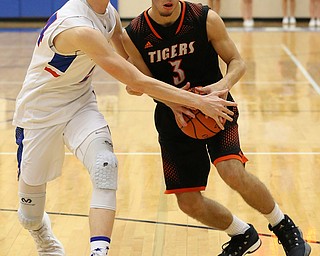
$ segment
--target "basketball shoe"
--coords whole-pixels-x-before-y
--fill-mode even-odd
[[[285,215],[285,218],[278,224],[274,227],[271,227],[270,223],[269,226],[270,231],[273,231],[278,238],[278,242],[282,245],[287,256],[306,256],[310,255],[311,249],[310,245],[303,239],[303,236],[301,231],[287,215]]]
[[[105,249],[98,248],[96,249],[92,251],[91,250],[91,255],[89,256],[106,256],[109,248]]]
[[[39,256],[64,256],[65,252],[63,247],[61,243],[54,235],[51,229],[51,223],[49,217],[45,212],[43,218],[43,223],[42,227],[38,230],[29,230],[29,231],[33,238],[36,243],[37,249]]]
[[[93,253],[92,251],[90,256],[106,256],[107,255],[106,252],[98,252],[94,251]]]
[[[261,245],[261,241],[257,232],[251,224],[250,225],[249,223],[250,227],[244,234],[241,234],[231,237],[231,240],[223,245],[222,247],[223,251],[222,252],[219,256],[240,256],[255,252]]]

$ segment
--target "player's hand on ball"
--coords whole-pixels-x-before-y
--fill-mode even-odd
[[[213,86],[216,84],[212,84],[214,85],[209,85],[204,87],[200,86],[194,88],[196,92],[196,93],[201,94],[209,94],[216,91],[218,91],[220,90],[216,88],[218,87]],[[220,97],[221,98],[226,100],[227,99],[228,91],[227,89],[227,92],[225,94],[221,94]]]
[[[206,103],[202,105],[201,111],[206,115],[214,119],[219,127],[223,130],[224,128],[223,124],[220,119],[219,117],[221,117],[226,120],[230,121],[234,120],[230,117],[234,115],[233,111],[230,110],[226,107],[231,106],[237,106],[237,103],[230,101],[225,100],[220,97],[224,95],[228,92],[228,88],[224,90],[212,92],[210,94],[204,95],[202,96],[206,99],[205,100]]]
[[[170,107],[173,112],[177,123],[179,127],[183,127],[187,126],[186,118],[188,117],[190,118],[194,118],[195,116],[191,109],[188,108],[175,103],[169,102],[168,102],[165,104],[169,107]]]
[[[207,115],[200,110],[194,109],[189,109],[194,115],[194,117],[187,116],[182,113],[182,117],[175,114],[176,121],[181,131],[190,137],[196,139],[206,139],[210,138],[214,136],[222,130],[224,129],[224,124],[226,123],[226,119],[222,117],[219,113],[211,117],[210,116],[214,112],[210,112],[210,115]],[[213,101],[212,95],[215,97],[216,103],[216,110],[219,106],[219,101],[225,101],[224,99],[219,98],[220,93],[224,93],[222,92],[217,92],[213,94],[208,98]],[[187,90],[191,92],[197,94],[205,94],[204,92],[200,92],[199,89],[201,87],[194,87]],[[209,103],[209,107],[212,107],[212,105]],[[182,121],[178,119],[183,117]],[[220,102],[220,103],[223,107],[224,105]],[[234,114],[231,110],[230,113]],[[181,125],[185,123],[187,125]]]

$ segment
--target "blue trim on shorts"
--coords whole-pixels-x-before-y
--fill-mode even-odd
[[[18,167],[17,175],[18,181],[20,176],[21,171],[20,168],[22,156],[23,148],[24,130],[23,128],[19,127],[16,128],[15,136],[16,140],[16,144],[18,145],[17,153],[17,157]]]

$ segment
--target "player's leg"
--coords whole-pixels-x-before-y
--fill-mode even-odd
[[[216,0],[215,3],[215,11],[219,14],[220,13],[221,5],[221,0]]]
[[[219,14],[220,10],[220,0],[208,0],[208,6],[212,9],[217,13]]]
[[[309,10],[310,16],[309,27],[315,27],[316,25],[316,18],[317,20],[316,13],[316,4],[317,6],[316,0],[310,0],[309,3]]]
[[[246,171],[242,163],[237,159],[231,159],[220,162],[216,165],[218,171],[222,179],[233,189],[238,192],[247,203],[252,207],[257,210],[265,216],[269,222],[269,229],[277,235],[285,250],[289,255],[306,256],[310,254],[311,248],[303,239],[302,233],[301,231],[288,216],[283,214],[279,207],[275,202],[271,194],[265,185],[256,177]]]
[[[18,187],[19,201],[18,217],[22,226],[30,232],[36,244],[39,255],[51,255],[60,256],[65,255],[63,247],[59,241],[54,235],[51,229],[50,219],[45,212],[46,188],[46,182],[54,178],[59,175],[64,157],[64,151],[63,142],[60,129],[60,139],[52,134],[59,134],[59,128],[52,127],[51,130],[44,129],[36,130],[24,130],[21,128],[16,128],[16,141],[19,147],[17,156],[18,160],[18,169],[19,189]]]
[[[287,17],[288,19],[288,11],[287,0],[282,0],[282,10],[283,18]]]
[[[283,246],[286,252],[290,252],[290,255],[300,255],[305,256],[310,254],[310,246],[303,240],[301,231],[296,227],[291,219],[281,211],[279,207],[275,202],[271,194],[265,185],[256,177],[245,170],[244,165],[247,160],[243,155],[240,147],[237,120],[237,110],[234,110],[235,115],[232,123],[228,122],[225,127],[226,128],[211,139],[208,148],[211,158],[215,165],[221,178],[233,189],[238,192],[249,205],[264,215],[270,223],[269,228],[277,235]]]
[[[227,233],[233,239],[223,245],[223,250],[220,256],[235,255],[244,255],[255,251],[261,246],[261,241],[255,228],[251,225],[238,218],[234,215],[224,206],[202,195],[201,192],[188,192],[184,193],[177,193],[176,195],[180,209],[189,216],[208,226],[216,228]]]
[[[290,0],[290,17],[293,18],[295,17],[296,1],[297,0]]]
[[[243,21],[243,25],[246,27],[252,27],[254,26],[254,22],[252,14],[252,0],[243,0],[242,3],[242,9]]]
[[[71,121],[66,128],[64,133],[66,145],[82,162],[87,169],[90,175],[92,183],[92,196],[89,215],[91,255],[94,256],[107,255],[111,240],[111,236],[114,222],[116,206],[117,170],[117,160],[113,151],[113,147],[109,129],[102,115],[95,109],[93,109],[80,114]]]
[[[38,255],[43,256],[49,255],[60,256],[65,255],[63,246],[60,241],[56,238],[52,231],[50,219],[47,213],[44,211],[46,195],[46,185],[33,186],[27,185],[21,178],[19,181],[19,197],[20,203],[18,211],[18,216],[19,220],[23,227],[29,231],[35,242],[37,247]]]
[[[240,160],[236,159],[229,159],[217,163],[216,166],[219,174],[226,184],[236,191],[240,193],[244,200],[252,207],[256,209],[263,214],[267,214],[271,212],[275,205],[275,203],[269,191],[263,183],[256,177],[245,170],[244,165]]]
[[[114,222],[116,206],[117,171],[117,160],[113,152],[112,143],[110,138],[110,134],[107,127],[105,127],[89,135],[79,147],[76,152],[77,157],[82,161],[88,170],[93,184],[93,189],[89,215],[91,251],[92,255],[107,255],[109,249],[111,236]]]
[[[316,24],[319,29],[320,25],[320,0],[316,0],[315,3],[315,8],[314,6],[315,10],[315,14],[317,18],[316,20]]]
[[[260,247],[261,242],[255,229],[250,225],[239,219],[230,212],[227,208],[213,200],[203,196],[200,191],[205,189],[210,168],[210,160],[208,156],[205,143],[193,140],[188,139],[184,142],[160,141],[165,179],[166,185],[166,193],[173,193],[176,195],[179,207],[184,213],[206,225],[225,231],[228,235],[233,236],[235,241],[241,242],[241,246],[237,247],[236,255],[242,255],[256,250]],[[231,253],[228,247],[224,253]]]

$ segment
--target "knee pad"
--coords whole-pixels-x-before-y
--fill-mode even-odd
[[[113,148],[109,130],[105,127],[89,135],[76,151],[77,157],[81,160],[88,170],[93,184],[93,188],[116,190],[117,188],[118,166],[118,162],[116,157],[113,152]]]
[[[90,207],[91,208],[99,208],[111,210],[115,211],[116,209],[116,190],[106,189],[100,189],[93,187],[92,196]]]
[[[18,218],[21,224],[25,229],[30,230],[38,230],[42,225],[42,218],[43,220],[45,201],[46,195],[45,193],[37,194],[28,194],[19,192],[20,204],[18,211]]]
[[[90,174],[94,187],[95,187],[99,189],[107,189],[116,190],[117,188],[118,163],[116,157],[114,153],[109,151],[105,151],[97,154],[96,157],[95,162],[90,170]]]

